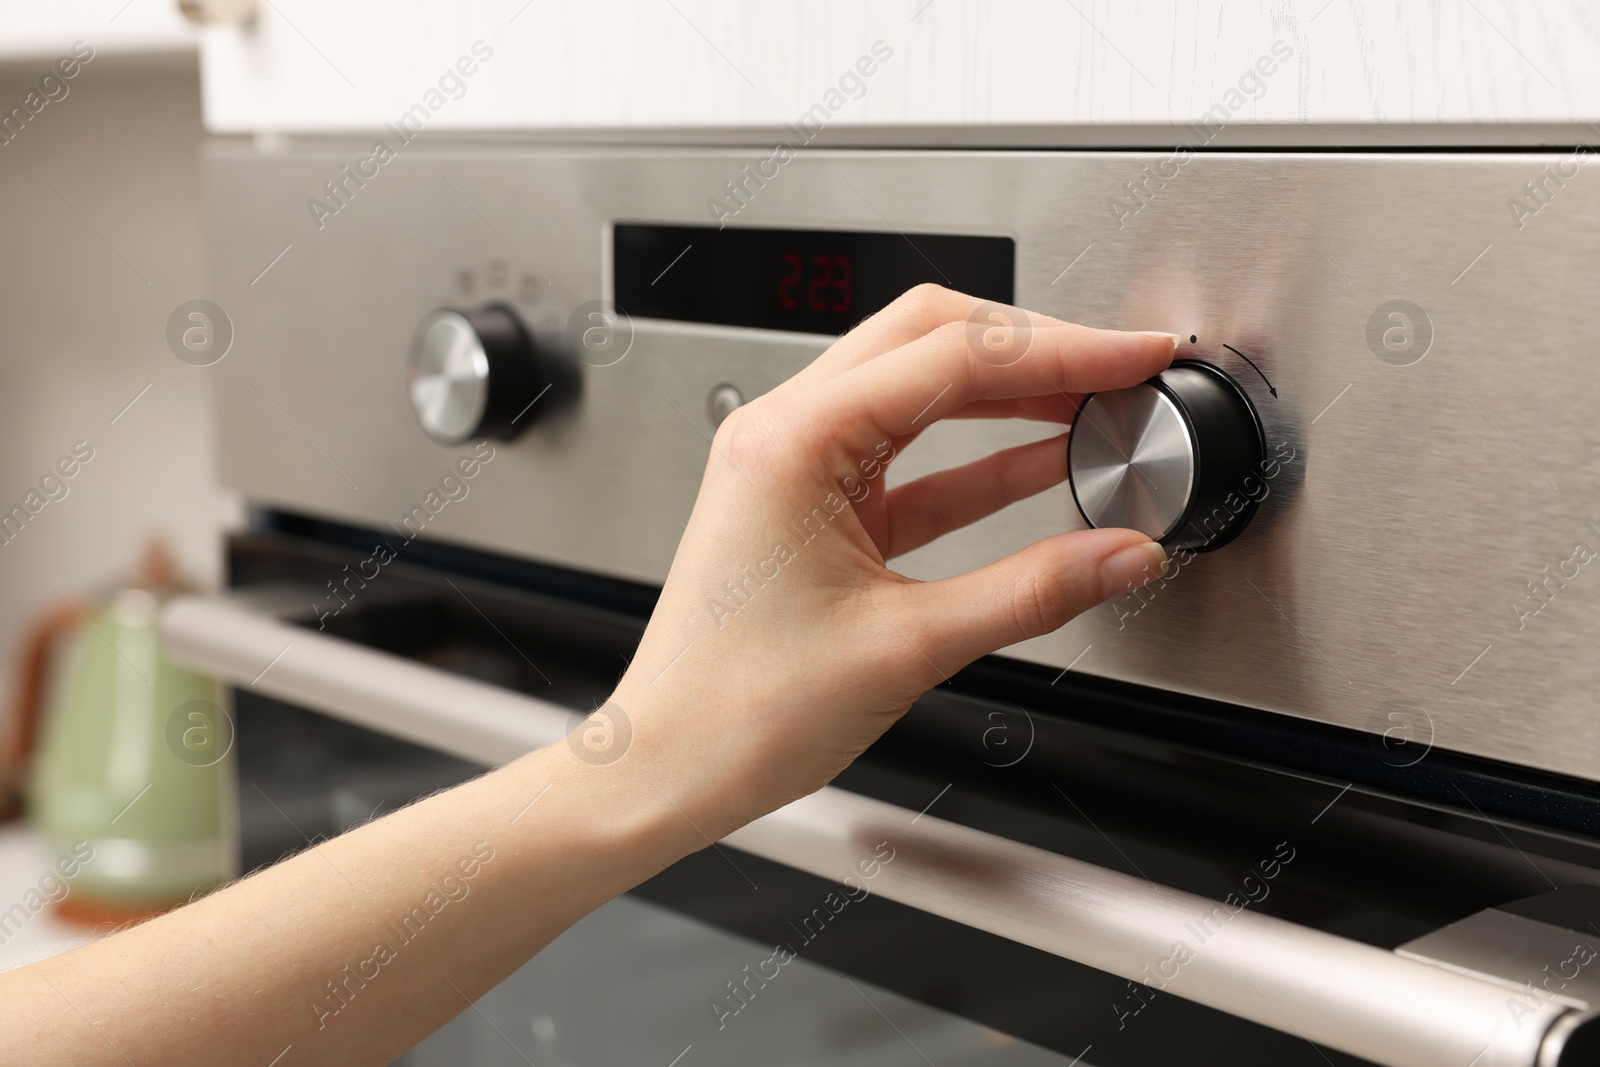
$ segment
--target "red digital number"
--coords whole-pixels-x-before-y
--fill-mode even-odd
[[[791,253],[784,255],[784,262],[791,271],[781,280],[778,292],[778,302],[782,308],[792,310],[798,307],[798,301],[792,293],[792,288],[801,281],[803,268],[801,258],[798,254]]]
[[[846,257],[840,256],[835,258],[834,262],[840,274],[833,283],[833,287],[839,295],[836,301],[832,305],[831,310],[836,313],[842,313],[848,311],[853,300],[852,286],[853,272],[852,261]]]
[[[829,287],[832,283],[831,262],[828,257],[818,254],[813,257],[813,264],[820,269],[820,273],[813,278],[808,288],[808,303],[811,310],[819,312],[827,311],[827,305],[820,295],[821,291]]]
[[[847,257],[816,254],[811,257],[812,270],[808,273],[801,254],[788,253],[783,256],[785,271],[778,288],[778,304],[786,310],[796,310],[800,305],[796,289],[802,282],[806,283],[806,305],[812,311],[822,313],[845,313],[853,304],[853,261]]]

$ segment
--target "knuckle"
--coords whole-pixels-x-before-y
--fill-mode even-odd
[[[919,310],[932,310],[940,307],[952,291],[937,283],[923,281],[908,290],[895,301]]]
[[[1017,455],[1015,461],[1002,464],[995,473],[992,488],[998,501],[1008,503],[1027,498],[1045,488],[1058,484],[1068,476],[1067,451],[1064,442],[1049,439],[1040,443],[1050,451],[1041,457],[1037,451]]]
[[[785,405],[770,397],[759,397],[727,414],[713,436],[713,452],[726,458],[737,466],[764,469],[792,451],[796,434],[792,417]]]
[[[940,492],[929,496],[925,512],[925,527],[932,530],[940,531],[954,528],[958,523],[958,519],[962,517],[958,511],[951,494]]]
[[[750,405],[742,405],[726,415],[714,431],[712,440],[714,447],[720,450],[726,450],[735,447],[735,442],[745,437],[745,426],[750,417]]]
[[[947,320],[953,291],[937,283],[923,282],[907,290],[893,301],[890,306],[895,315],[914,325],[920,332],[927,333]]]
[[[1014,605],[1016,623],[1021,639],[1050,633],[1064,625],[1078,613],[1077,599],[1070,588],[1050,575],[1031,573],[1021,579],[1015,592]]]
[[[763,411],[757,408],[756,401],[736,409],[725,417],[713,435],[713,444],[715,451],[728,455],[737,456],[745,454],[770,436],[769,420]]]

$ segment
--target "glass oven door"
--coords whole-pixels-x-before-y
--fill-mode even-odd
[[[1167,737],[1127,691],[1084,680],[1029,680],[1021,666],[990,660],[931,694],[833,785],[689,857],[578,923],[539,956],[397,1062],[408,1064],[796,1063],[1015,1064],[1387,1064],[1408,1067],[1576,1063],[1592,1005],[1580,979],[1547,997],[1531,984],[1506,1020],[1520,972],[1482,962],[1486,935],[1521,915],[1559,942],[1600,917],[1600,850],[1590,834],[1447,808]],[[174,655],[234,680],[245,870],[561,736],[608,696],[650,612],[652,590],[441,546],[413,546],[376,579],[326,598],[364,552],[364,531],[272,514],[230,543],[231,603],[195,601],[169,612],[166,635]],[[1559,796],[1566,820],[1592,820],[1600,802],[1565,782],[1492,779],[1493,769],[1438,756],[1430,766],[1468,789],[1499,781],[1498,803]],[[1153,709],[1196,730],[1198,710],[1172,698]]]

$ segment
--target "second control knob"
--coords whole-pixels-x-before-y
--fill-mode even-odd
[[[476,437],[512,438],[532,421],[529,407],[549,384],[530,335],[512,309],[493,304],[478,311],[436,310],[422,320],[413,339],[406,375],[410,401],[422,429],[439,444],[456,445]]]
[[[1255,412],[1242,390],[1226,374],[1209,364],[1184,360],[1137,387],[1089,395],[1074,420],[1068,444],[1069,475],[1075,501],[1089,526],[1132,528],[1172,549],[1206,550],[1219,547],[1240,533],[1256,507],[1247,489],[1264,456],[1262,433]]]

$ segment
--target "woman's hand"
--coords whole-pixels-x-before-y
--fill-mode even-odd
[[[1064,436],[1014,448],[887,490],[884,475],[892,462],[926,427],[943,418],[1026,418],[1066,424],[1087,392],[1133,386],[1166,368],[1176,348],[1174,335],[1097,330],[982,302],[931,284],[918,287],[841,339],[797,377],[732,413],[717,432],[694,510],[640,648],[603,715],[628,735],[627,748],[585,759],[581,727],[572,746],[580,760],[642,774],[711,840],[827,783],[904,713],[917,696],[985,653],[1055,630],[1088,607],[1164,571],[1165,552],[1141,533],[1114,529],[1061,533],[972,572],[932,582],[913,581],[888,568],[886,561],[1066,479]],[[1020,326],[989,325],[988,308]]]
[[[1021,417],[1068,423],[1079,393],[1133,385],[1168,365],[1175,338],[1092,330],[1004,309],[1031,333],[990,325],[976,299],[924,286],[860,326],[790,382],[733,414],[719,431],[695,509],[641,646],[612,701],[612,747],[585,748],[593,723],[567,739],[319,845],[185,907],[88,947],[0,976],[0,1060],[55,1065],[266,1063],[373,1065],[387,1063],[479,997],[587,912],[748,821],[824,785],[894,721],[920,693],[983,653],[1056,628],[1081,610],[1160,571],[1161,550],[1133,531],[1101,530],[1058,535],[969,574],[923,584],[893,573],[885,561],[1065,478],[1062,438],[1016,448],[885,492],[884,470],[924,427],[943,417]]]

